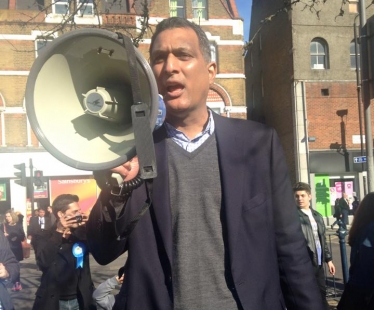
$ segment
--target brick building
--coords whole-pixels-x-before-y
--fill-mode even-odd
[[[320,11],[318,17],[315,11],[307,8],[300,2],[289,11],[279,10],[284,6],[284,1],[254,0],[252,6],[251,37],[261,28],[245,56],[248,118],[269,124],[276,129],[281,139],[286,155],[292,181],[302,181],[311,183],[315,205],[318,211],[327,216],[331,215],[331,206],[343,190],[353,197],[355,192],[360,199],[365,194],[365,166],[353,162],[354,158],[361,155],[360,123],[356,77],[356,63],[353,21],[359,24],[358,11],[358,1],[349,1],[342,6],[341,1],[328,1],[322,6],[313,8]],[[369,6],[367,16],[373,15],[373,9]],[[265,17],[270,17],[267,23],[260,23]],[[341,8],[345,13],[340,17]]]
[[[216,59],[218,66],[218,74],[208,96],[208,105],[216,112],[229,117],[246,118],[244,62],[243,57],[243,22],[238,13],[234,0],[215,1],[201,0],[197,1],[149,0],[147,7],[142,6],[147,1],[129,0],[114,1],[110,0],[61,0],[57,1],[47,0],[0,0],[0,159],[3,164],[0,170],[0,189],[3,193],[0,199],[0,213],[10,206],[23,212],[26,199],[31,197],[35,189],[30,183],[30,168],[43,171],[46,189],[43,198],[34,198],[41,205],[49,205],[53,195],[52,182],[68,184],[84,183],[88,180],[92,180],[92,172],[79,170],[63,164],[47,153],[34,134],[28,121],[25,106],[25,88],[31,66],[39,53],[43,53],[43,47],[62,33],[59,25],[65,22],[71,12],[78,11],[64,29],[66,33],[70,28],[97,27],[136,36],[141,26],[141,16],[146,7],[149,11],[149,24],[152,29],[161,20],[170,16],[181,16],[200,24],[206,33],[211,43],[212,56]],[[17,170],[13,166],[25,162],[28,181],[27,189],[14,183],[14,174]],[[147,60],[151,31],[147,31],[138,48]],[[57,114],[50,117],[59,117]]]

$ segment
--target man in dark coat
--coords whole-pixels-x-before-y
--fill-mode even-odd
[[[88,241],[94,257],[100,264],[107,264],[128,250],[124,282],[113,309],[149,310],[200,309],[231,310],[235,309],[278,310],[322,310],[322,302],[300,227],[281,145],[274,130],[258,123],[221,117],[206,107],[208,93],[216,74],[216,64],[210,60],[210,42],[201,28],[185,19],[174,17],[161,21],[156,28],[150,48],[150,61],[158,86],[159,93],[163,96],[167,112],[165,124],[154,132],[154,138],[158,176],[132,191],[124,191],[123,195],[115,196],[117,189],[106,187],[97,174],[98,183],[103,184],[101,195],[92,210],[87,225]],[[137,169],[135,160],[114,169],[127,181]],[[129,231],[143,206],[149,208],[129,235]],[[122,188],[126,189],[138,184],[134,178]]]
[[[44,209],[40,208],[38,214],[38,216],[32,217],[30,219],[29,225],[27,229],[27,238],[30,240],[36,255],[37,249],[37,245],[36,240],[39,239],[35,237],[38,235],[42,235],[45,234],[50,230],[52,225],[50,217],[46,216],[46,212]]]
[[[340,210],[342,214],[342,219],[343,225],[342,225],[344,229],[347,229],[347,226],[349,222],[348,217],[350,209],[349,205],[349,201],[348,194],[344,192],[343,192],[342,196],[339,201],[339,204]]]
[[[20,268],[19,264],[10,248],[7,240],[2,230],[0,230],[0,304],[4,310],[10,310],[14,309],[10,296],[8,292],[7,287],[8,283],[15,283],[19,277],[20,272]]]
[[[36,293],[36,297],[33,308],[35,310],[66,309],[89,309],[92,304],[93,283],[91,278],[89,260],[89,256],[86,245],[86,237],[85,226],[87,218],[80,213],[80,208],[78,203],[79,199],[76,195],[64,194],[57,197],[54,201],[52,207],[57,220],[53,228],[42,235],[36,235],[38,250],[36,256],[37,262],[42,272],[41,283]]]

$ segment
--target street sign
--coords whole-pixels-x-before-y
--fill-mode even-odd
[[[366,156],[358,156],[360,157],[356,157],[352,158],[354,159],[354,163],[366,163]]]

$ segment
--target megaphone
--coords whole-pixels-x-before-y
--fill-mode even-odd
[[[27,81],[25,98],[27,115],[31,126],[40,142],[47,151],[62,162],[77,169],[93,171],[107,170],[119,166],[138,154],[141,178],[152,178],[156,176],[156,171],[152,133],[155,126],[158,113],[159,99],[156,81],[148,63],[142,55],[131,43],[130,39],[119,34],[101,29],[81,29],[69,32],[57,38],[45,47],[33,64]]]

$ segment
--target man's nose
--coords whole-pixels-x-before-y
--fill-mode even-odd
[[[178,65],[178,60],[173,54],[169,54],[166,60],[164,68],[166,72],[173,72],[177,71]]]

